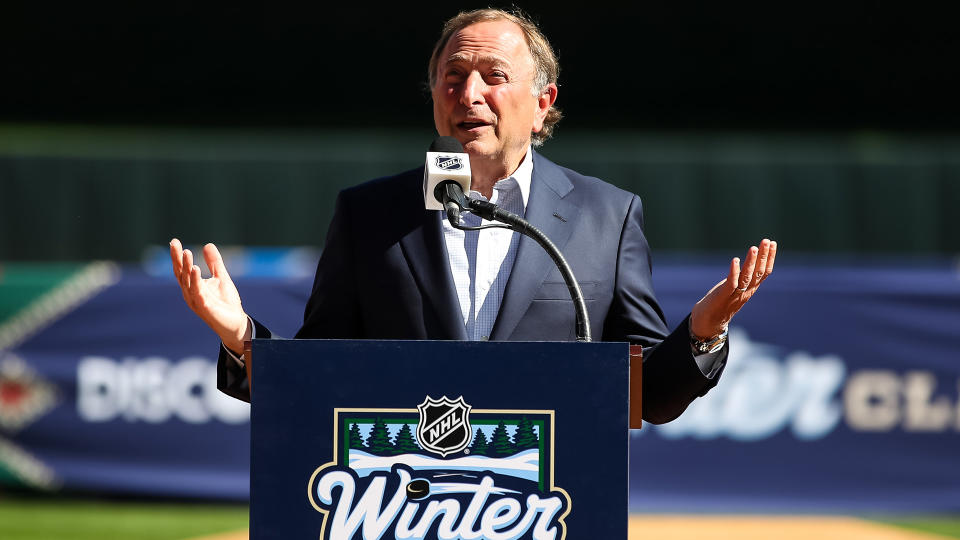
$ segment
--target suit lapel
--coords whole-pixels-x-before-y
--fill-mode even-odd
[[[565,198],[573,189],[573,185],[559,167],[534,152],[534,166],[529,199],[524,218],[541,230],[562,252],[579,218],[580,208]],[[516,257],[491,336],[491,340],[508,340],[529,307],[536,293],[548,275],[555,267],[553,261],[536,241],[526,236],[521,236]]]
[[[401,247],[426,301],[434,308],[444,332],[445,336],[428,336],[434,339],[466,340],[467,336],[450,268],[441,225],[436,211],[423,210],[422,224],[400,239]]]

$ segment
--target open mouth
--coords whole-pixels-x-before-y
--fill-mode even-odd
[[[489,123],[480,121],[465,121],[457,124],[458,127],[465,130],[471,130],[491,125]]]

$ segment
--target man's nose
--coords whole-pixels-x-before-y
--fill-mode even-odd
[[[460,100],[463,105],[469,107],[479,104],[483,104],[485,101],[484,94],[486,85],[479,73],[473,70],[467,77],[462,86]]]

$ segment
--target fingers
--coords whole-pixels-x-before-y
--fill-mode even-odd
[[[734,258],[731,262],[726,282],[729,290],[734,295],[746,295],[747,299],[765,279],[772,273],[777,253],[777,242],[767,239],[763,239],[759,246],[751,246],[741,269],[740,259]]]
[[[200,267],[194,263],[192,252],[188,248],[183,251],[181,278],[180,282],[184,298],[189,306],[199,315],[203,317],[199,310],[203,304],[203,281]]]
[[[751,286],[754,280],[759,254],[759,248],[752,245],[748,251],[744,266],[738,280],[739,288],[742,292]]]
[[[177,238],[173,238],[170,243],[170,253],[173,271],[175,277],[179,282],[181,274],[182,254],[182,247],[181,243]]]
[[[768,276],[772,273],[776,256],[777,250],[777,241],[771,241],[770,246],[770,251],[766,269],[766,275]]]
[[[190,289],[191,285],[193,262],[192,252],[188,249],[184,249],[182,254],[181,275],[180,282],[185,294]]]
[[[763,239],[760,245],[760,251],[758,264],[753,279],[753,285],[757,286],[772,273],[776,252],[776,242],[767,239]]]
[[[770,242],[768,239],[763,239],[760,244],[758,255],[758,263],[756,267],[756,275],[760,276],[765,275],[766,268],[769,254]]]
[[[763,281],[772,273],[777,251],[777,242],[767,239],[763,239],[758,247],[753,245],[749,251],[747,264],[739,277],[739,285],[741,292],[745,292],[749,288],[751,293],[755,291],[762,281]]]
[[[219,278],[228,276],[222,257],[217,248],[213,243],[207,243],[203,249],[203,254],[208,268],[213,276]]]
[[[202,298],[201,295],[201,288],[202,282],[200,266],[194,265],[189,269],[190,279],[189,291],[192,298],[198,303]],[[195,307],[199,307],[199,303],[194,306]]]
[[[758,260],[751,279],[751,286],[756,287],[765,279],[771,241],[763,238],[758,249]]]
[[[740,259],[736,257],[731,260],[726,283],[731,293],[736,293],[739,286],[740,266]]]

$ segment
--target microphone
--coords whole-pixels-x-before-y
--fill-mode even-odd
[[[424,204],[427,210],[447,210],[449,215],[450,208],[448,203],[452,203],[459,207],[457,211],[467,208],[468,202],[464,194],[470,191],[471,173],[469,155],[465,152],[461,143],[451,136],[441,136],[434,140],[426,154],[423,185]]]

